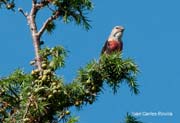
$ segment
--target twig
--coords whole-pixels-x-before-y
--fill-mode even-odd
[[[39,36],[41,37],[41,36],[45,30],[48,24],[57,18],[57,16],[55,15],[53,15],[49,17],[44,23],[38,33]]]
[[[30,96],[29,101],[26,107],[26,108],[23,118],[24,119],[25,119],[28,113],[29,109],[30,106],[32,101]]]
[[[50,7],[48,4],[47,7],[50,11],[54,12],[56,11],[51,8]]]
[[[28,13],[25,13],[22,8],[18,8],[19,13],[20,11],[26,18],[28,15]]]

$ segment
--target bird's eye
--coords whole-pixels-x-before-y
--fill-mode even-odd
[[[116,29],[121,29],[118,27],[116,27]]]

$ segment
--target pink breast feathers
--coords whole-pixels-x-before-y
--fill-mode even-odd
[[[111,51],[122,50],[122,45],[121,47],[122,44],[118,41],[108,41],[108,47]]]

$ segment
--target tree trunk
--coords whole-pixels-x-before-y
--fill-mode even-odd
[[[35,54],[35,59],[37,67],[39,70],[42,70],[41,65],[41,60],[42,62],[41,58],[40,53],[39,55],[40,47],[40,37],[36,34],[38,33],[32,32],[31,31],[32,35],[33,42]]]
[[[38,9],[36,7],[34,3],[32,6],[32,8],[30,13],[27,17],[27,18],[29,26],[32,36],[33,43],[34,47],[35,55],[35,59],[37,68],[41,71],[42,70],[41,63],[42,62],[41,57],[39,53],[40,49],[40,34],[39,36],[35,20]]]

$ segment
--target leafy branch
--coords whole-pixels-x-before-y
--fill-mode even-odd
[[[35,59],[29,63],[33,66],[32,72],[25,73],[19,69],[15,71],[7,77],[0,78],[0,122],[4,122],[9,123],[13,122],[34,123],[39,123],[58,122],[65,121],[69,123],[74,123],[78,121],[77,117],[72,116],[70,111],[73,106],[80,110],[84,105],[93,104],[101,93],[105,82],[111,88],[115,94],[123,82],[127,83],[132,93],[137,94],[139,93],[138,85],[136,82],[136,77],[139,71],[137,66],[132,59],[123,59],[120,52],[109,55],[102,55],[98,61],[92,61],[78,71],[77,77],[70,83],[65,83],[62,77],[57,75],[57,70],[64,67],[67,54],[66,50],[61,46],[56,46],[52,48],[42,46],[41,40],[42,36],[46,31],[50,33],[54,30],[56,25],[54,22],[58,19],[63,20],[64,23],[73,22],[78,25],[82,25],[87,30],[91,28],[88,18],[86,17],[86,13],[92,10],[93,6],[91,0],[32,0],[31,8],[29,12],[24,12],[23,8],[19,8],[19,10],[27,20],[32,37],[35,54]],[[51,14],[45,21],[40,28],[37,28],[37,13],[44,8],[48,8]],[[15,10],[15,5],[14,0],[0,0],[0,5],[5,6],[9,10]]]
[[[57,46],[53,48],[46,48],[42,49],[40,53],[43,58],[42,61],[42,74],[39,73],[41,72],[37,69],[32,70],[32,72],[28,74],[25,74],[19,70],[11,75],[15,78],[19,75],[19,79],[16,84],[19,89],[18,93],[15,93],[20,97],[24,98],[17,102],[12,103],[17,105],[11,105],[11,109],[18,109],[13,112],[13,116],[20,117],[19,121],[23,119],[24,122],[43,122],[48,121],[50,122],[55,120],[53,117],[54,115],[59,116],[57,120],[68,120],[71,115],[69,111],[71,107],[76,107],[80,109],[85,105],[89,104],[93,104],[101,93],[104,83],[108,84],[110,88],[112,88],[114,92],[117,92],[118,87],[120,86],[122,82],[127,82],[127,83],[134,94],[139,94],[136,92],[139,92],[137,84],[135,81],[135,77],[138,72],[137,66],[132,60],[128,59],[122,59],[121,55],[117,53],[110,55],[102,55],[99,61],[93,61],[88,64],[83,68],[80,69],[77,76],[72,83],[64,84],[63,79],[56,75],[56,70],[64,66],[64,61],[66,54],[65,50],[61,47]],[[12,85],[12,77],[9,78],[1,79],[1,83],[5,82]],[[1,89],[6,93],[8,92],[10,88],[1,85]],[[33,83],[33,85],[29,84],[29,86],[23,86],[28,83]],[[7,97],[5,94],[3,98],[4,101]],[[24,112],[23,107],[25,107],[25,111]],[[8,121],[13,119],[11,117]]]

